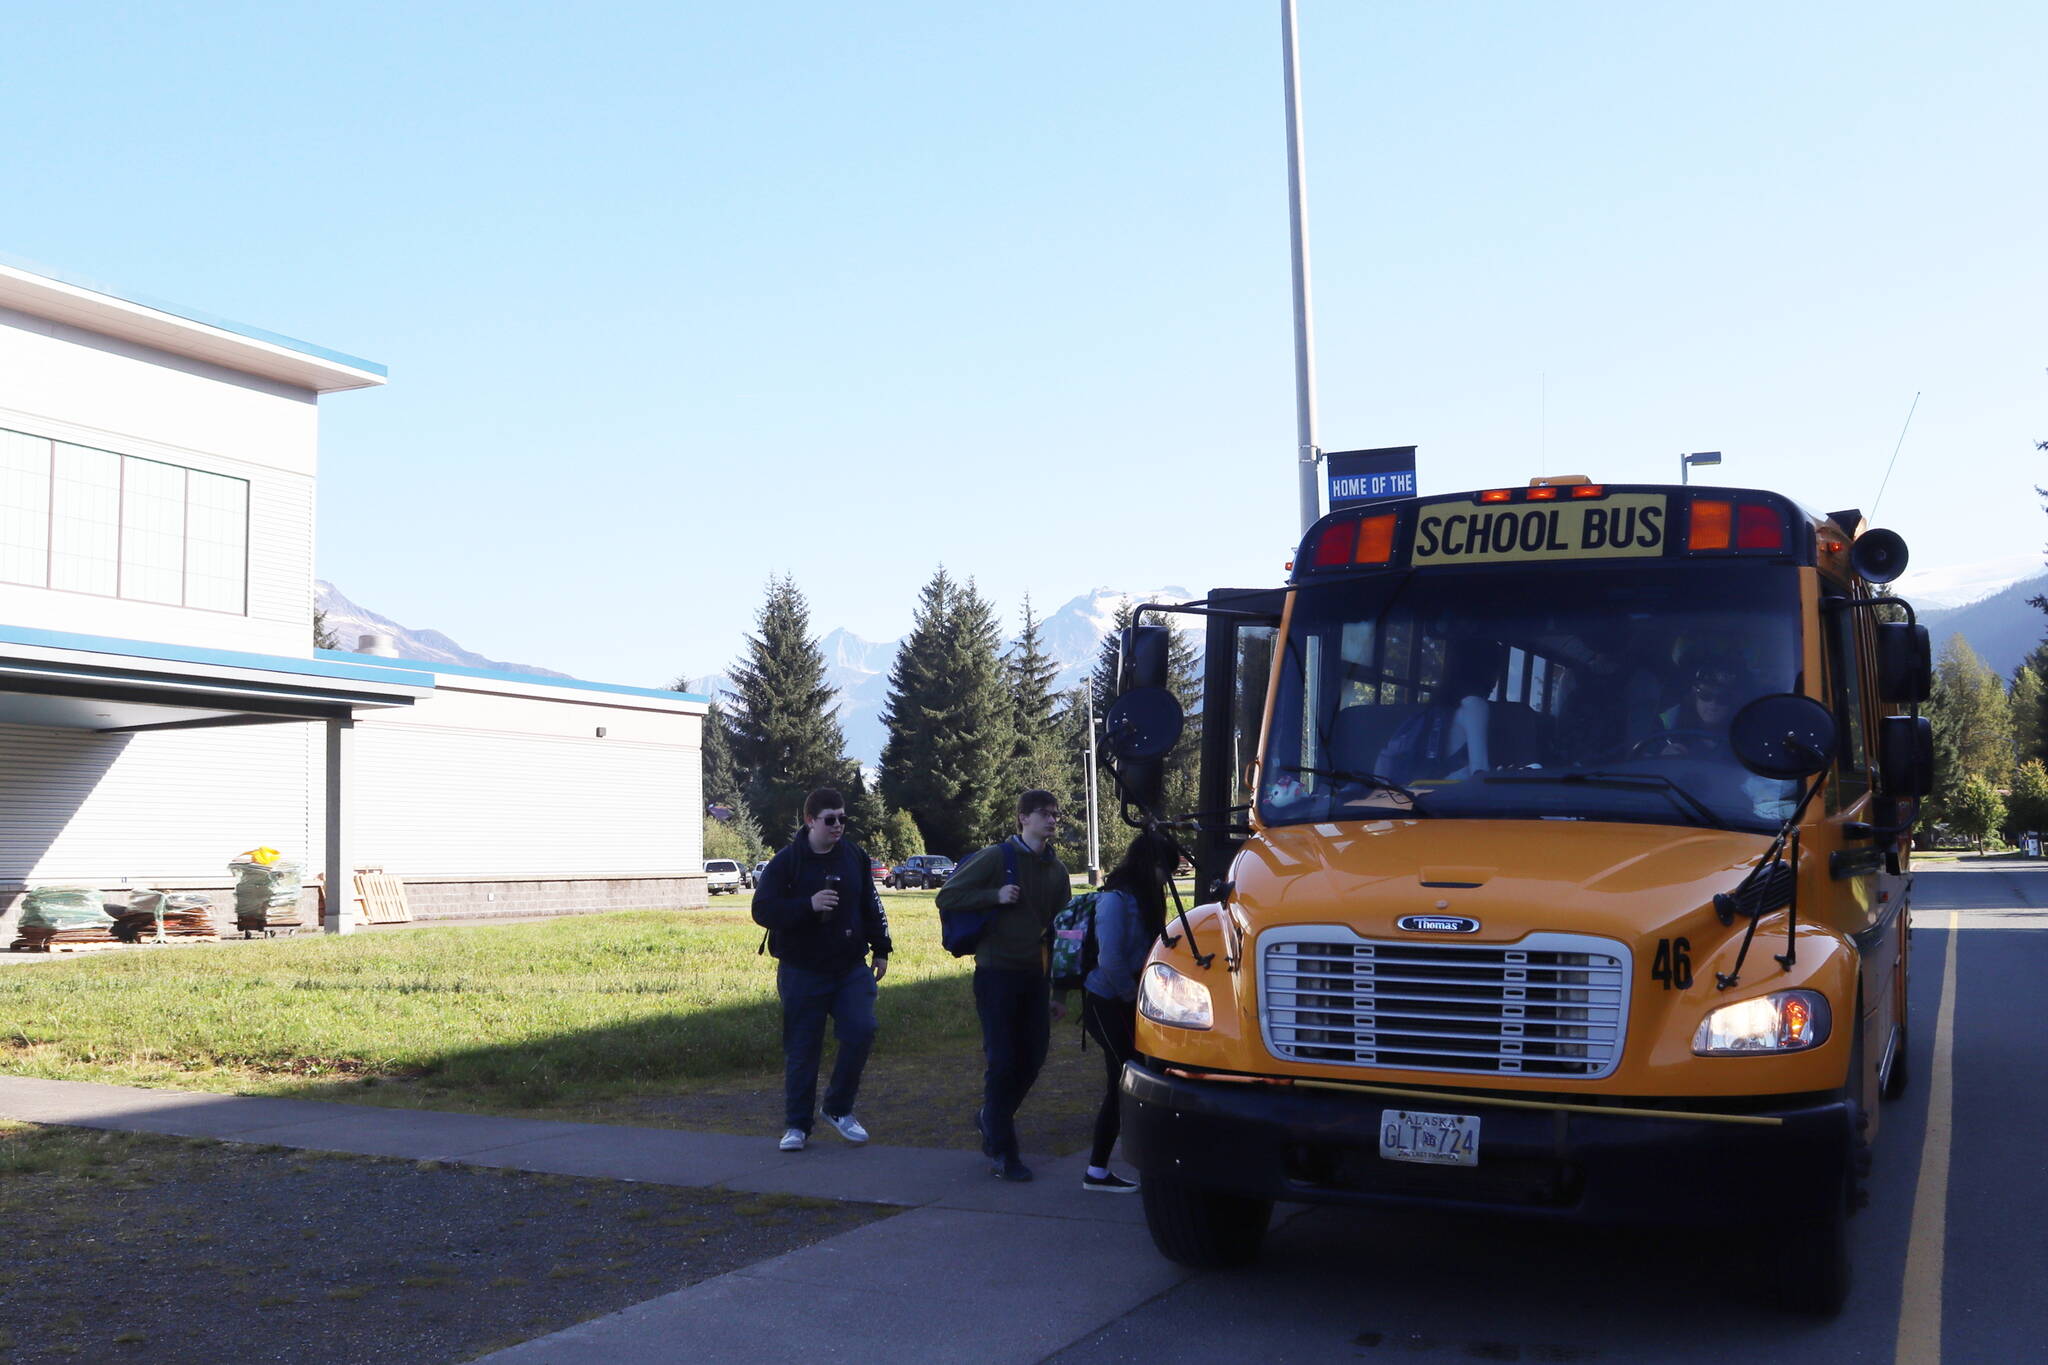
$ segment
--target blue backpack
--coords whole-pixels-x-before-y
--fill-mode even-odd
[[[983,909],[940,909],[942,946],[953,956],[962,957],[973,953],[1003,907],[999,905]],[[1004,885],[1018,884],[1016,851],[1011,841],[1006,838],[1001,845],[1004,867]]]

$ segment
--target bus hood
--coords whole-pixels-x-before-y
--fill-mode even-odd
[[[1752,833],[1657,825],[1554,821],[1400,820],[1268,827],[1246,844],[1235,862],[1233,899],[1255,930],[1285,924],[1345,924],[1369,939],[1401,935],[1399,921],[1408,916],[1454,916],[1478,923],[1460,935],[1464,942],[1512,942],[1538,930],[1562,928],[1632,940],[1651,930],[1699,915],[1716,892],[1731,891],[1769,845],[1769,837]]]

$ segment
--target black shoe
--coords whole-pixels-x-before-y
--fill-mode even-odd
[[[996,1178],[1009,1182],[1018,1183],[1031,1182],[1034,1178],[1034,1173],[1018,1157],[1011,1155],[993,1159],[991,1171]]]
[[[1083,1188],[1088,1191],[1119,1194],[1134,1193],[1139,1187],[1137,1182],[1125,1179],[1112,1172],[1100,1178],[1084,1173]]]

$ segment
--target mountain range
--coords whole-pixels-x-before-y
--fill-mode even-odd
[[[2043,638],[2048,619],[2026,599],[2048,593],[2048,575],[1992,581],[2008,560],[1988,564],[1907,574],[1899,583],[1901,594],[1920,608],[1918,620],[1929,627],[1937,659],[1951,637],[1961,634],[1988,665],[2007,679]],[[885,736],[881,715],[887,697],[889,673],[901,641],[868,641],[840,627],[820,638],[829,684],[840,692],[839,718],[850,754],[870,768],[877,766]],[[1054,685],[1062,691],[1077,684],[1091,667],[1120,602],[1185,601],[1193,595],[1170,585],[1139,593],[1101,586],[1072,598],[1039,622],[1044,648],[1060,667]],[[571,676],[535,665],[489,659],[467,650],[439,630],[408,628],[352,602],[329,582],[319,581],[317,601],[334,636],[353,650],[361,633],[388,634],[400,658],[559,678]],[[729,674],[717,673],[686,679],[687,689],[715,697],[731,689]],[[1185,629],[1197,626],[1197,617],[1168,618]]]
[[[886,735],[881,716],[888,694],[889,674],[902,640],[871,643],[840,627],[823,636],[818,643],[827,665],[826,681],[840,693],[838,717],[847,743],[847,752],[870,769],[877,768]],[[1053,687],[1063,691],[1076,685],[1090,670],[1121,602],[1186,601],[1195,595],[1179,587],[1162,587],[1141,593],[1100,587],[1074,597],[1040,621],[1040,639],[1047,655],[1060,666]],[[690,690],[715,697],[731,689],[729,674],[717,673],[685,680]],[[1177,617],[1173,623],[1187,627],[1199,618]]]
[[[374,633],[389,636],[398,657],[420,662],[453,664],[494,671],[522,673],[563,679],[571,675],[533,665],[488,659],[466,649],[436,629],[411,629],[351,601],[331,583],[316,581],[316,608],[324,614],[326,628],[342,650],[357,653],[361,636]]]

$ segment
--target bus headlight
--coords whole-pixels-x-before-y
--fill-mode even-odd
[[[1831,1013],[1826,997],[1815,991],[1794,990],[1765,995],[1714,1010],[1699,1024],[1691,1049],[1700,1056],[1734,1056],[1784,1053],[1811,1049],[1827,1041],[1831,1027]]]
[[[1165,1026],[1194,1029],[1207,1029],[1213,1026],[1213,1013],[1208,988],[1162,963],[1153,963],[1146,968],[1141,979],[1139,995],[1139,1011],[1149,1020]]]

